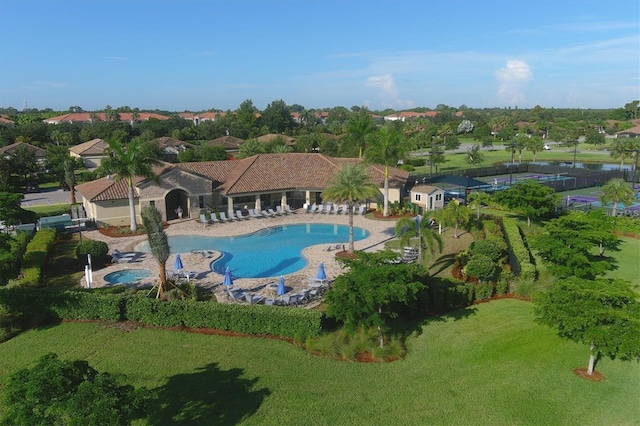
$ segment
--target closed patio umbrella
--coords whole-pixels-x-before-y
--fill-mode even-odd
[[[322,261],[319,265],[318,271],[316,279],[319,281],[324,282],[322,281],[327,280],[327,278],[323,262]]]
[[[280,276],[276,294],[279,296],[281,296],[285,294],[286,292],[285,284],[283,276]]]
[[[233,286],[233,280],[230,268],[226,267],[225,272],[223,283],[224,286],[229,287]]]
[[[184,268],[181,258],[181,255],[178,253],[176,256],[176,258],[174,264],[174,270],[178,273],[180,273]]]

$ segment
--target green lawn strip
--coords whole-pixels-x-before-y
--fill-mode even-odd
[[[42,217],[49,216],[58,215],[66,213],[69,213],[71,204],[65,203],[60,204],[56,204],[39,206],[26,207],[25,210],[34,211],[38,216]]]
[[[636,363],[601,359],[596,368],[606,376],[604,382],[596,383],[576,377],[571,369],[586,366],[588,355],[587,347],[558,339],[552,330],[534,323],[531,303],[512,300],[503,300],[474,306],[444,318],[426,320],[421,336],[409,340],[409,353],[406,359],[391,363],[358,363],[334,361],[309,354],[288,343],[276,340],[214,336],[148,329],[126,331],[101,325],[72,323],[27,332],[0,345],[0,383],[4,383],[10,373],[21,367],[31,366],[39,356],[50,351],[57,352],[65,359],[87,359],[97,370],[109,372],[137,386],[147,386],[161,398],[149,420],[150,424],[200,423],[292,424],[381,424],[632,424],[640,417],[636,394],[640,381],[640,366]]]
[[[637,286],[640,285],[640,240],[627,237],[620,237],[621,242],[620,251],[616,252],[609,251],[605,251],[604,255],[612,257],[616,259],[616,263],[617,269],[610,271],[605,274],[605,278],[620,278],[629,281]],[[593,252],[597,255],[597,250]]]

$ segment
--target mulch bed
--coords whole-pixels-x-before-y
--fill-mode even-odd
[[[380,220],[396,220],[405,217],[414,217],[416,216],[412,213],[408,213],[395,215],[384,216],[383,213],[376,210],[377,211],[373,211],[373,215],[375,219]]]
[[[604,380],[604,375],[596,370],[595,369],[591,375],[587,374],[588,369],[584,368],[577,368],[573,370],[576,375],[582,378],[590,380],[596,382],[600,382]]]
[[[145,230],[140,228],[135,232],[130,232],[130,226],[113,226],[115,227],[98,228],[98,232],[106,236],[115,238],[136,236],[145,235]],[[170,226],[168,222],[163,222],[163,230]]]

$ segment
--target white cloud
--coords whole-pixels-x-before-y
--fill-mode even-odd
[[[413,103],[410,101],[404,101],[400,99],[397,86],[394,78],[392,74],[389,73],[385,74],[366,77],[365,86],[380,90],[379,91],[379,96],[381,103],[384,107],[397,108],[403,108],[412,107]]]
[[[499,100],[509,105],[523,105],[525,100],[522,90],[526,82],[532,78],[532,72],[530,67],[525,61],[519,60],[507,60],[506,66],[497,71],[496,76],[499,82],[498,95]]]

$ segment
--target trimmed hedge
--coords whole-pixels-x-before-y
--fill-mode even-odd
[[[13,286],[39,286],[41,277],[41,270],[45,263],[50,250],[56,238],[56,231],[53,229],[42,229],[37,232],[31,241],[27,245],[23,260],[22,275],[20,279],[9,282]]]
[[[13,279],[18,276],[23,259],[30,236],[30,234],[23,232],[19,232],[15,238],[7,237],[10,245],[10,249],[8,253],[0,253],[0,286],[6,285],[10,279]]]
[[[518,275],[525,280],[535,279],[536,275],[536,268],[531,262],[531,255],[524,242],[519,228],[515,220],[511,218],[503,218],[503,227],[506,239],[509,247],[511,263],[514,274]]]

